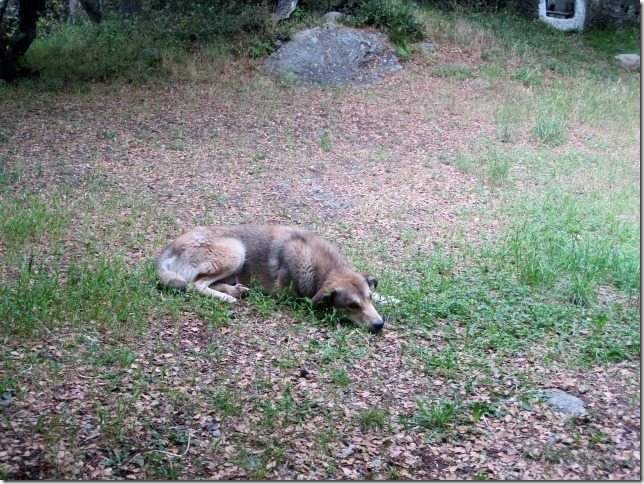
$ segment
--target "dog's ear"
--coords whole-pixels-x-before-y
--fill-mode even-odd
[[[312,299],[312,304],[314,308],[319,307],[325,305],[329,305],[332,303],[336,290],[324,287],[318,291]]]
[[[364,277],[370,287],[375,288],[373,289],[377,288],[378,283],[378,279],[374,276],[367,272],[361,272],[360,274]]]

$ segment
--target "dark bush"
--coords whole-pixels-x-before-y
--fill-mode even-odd
[[[446,10],[462,10],[468,12],[480,12],[495,13],[505,8],[509,3],[513,3],[512,0],[508,1],[509,0],[435,0],[430,3],[439,8]]]
[[[425,37],[425,29],[422,23],[416,19],[413,11],[413,7],[406,3],[390,0],[369,0],[360,4],[355,10],[353,14],[353,23],[356,25],[370,25],[387,33],[393,42],[400,45],[406,45],[412,42],[423,40]]]

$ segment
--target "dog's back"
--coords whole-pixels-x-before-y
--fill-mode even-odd
[[[162,251],[156,262],[157,273],[163,284],[182,289],[199,277],[206,263],[215,259],[220,261],[216,268],[226,265],[224,259],[229,260],[228,267],[221,271],[227,273],[226,277],[235,276],[238,283],[247,284],[254,278],[264,289],[273,292],[281,292],[290,286],[293,295],[311,297],[317,292],[331,269],[348,266],[346,258],[331,244],[321,237],[302,229],[278,225],[248,225],[226,226],[197,226],[183,233]],[[242,250],[235,241],[241,242]]]
[[[291,294],[297,297],[313,297],[322,287],[331,272],[345,268],[349,268],[348,262],[338,249],[324,239],[308,231],[297,229],[293,229],[283,232],[273,243],[270,261],[272,275],[276,276],[277,291],[281,292],[291,283]]]

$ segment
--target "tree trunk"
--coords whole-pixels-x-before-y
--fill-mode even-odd
[[[11,81],[17,76],[20,70],[19,61],[21,56],[26,52],[33,41],[36,37],[37,29],[37,21],[44,12],[45,8],[45,0],[19,0],[18,11],[19,22],[17,29],[13,35],[6,41],[6,45],[0,45],[0,78]]]
[[[273,14],[273,20],[280,20],[288,18],[295,9],[299,0],[279,0],[276,8]]]
[[[9,0],[4,0],[0,9],[0,27],[2,24],[2,20],[3,20],[6,9],[9,3]]]
[[[98,25],[102,20],[102,14],[99,1],[97,0],[80,0],[80,3],[87,14],[89,18],[93,23]]]

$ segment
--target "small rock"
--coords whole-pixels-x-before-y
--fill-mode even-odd
[[[581,394],[586,394],[588,391],[588,387],[584,385],[579,385],[577,388],[577,392]]]
[[[332,11],[327,13],[322,17],[325,22],[329,22],[336,23],[340,21],[341,21],[344,16],[341,12]]]
[[[437,46],[433,43],[429,42],[424,42],[418,45],[421,52],[425,54],[430,53],[431,53],[437,50]]]
[[[300,369],[300,376],[305,378],[310,379],[311,377],[311,375],[307,367],[306,366],[302,366]]]
[[[478,78],[475,79],[472,79],[467,82],[468,87],[472,88],[473,89],[486,90],[490,88],[492,84],[488,81],[484,79]]]
[[[205,425],[206,429],[210,431],[212,435],[216,438],[221,437],[220,424],[216,422],[210,420],[205,423]]]
[[[548,398],[547,402],[550,406],[563,413],[579,416],[586,414],[586,410],[582,400],[561,390],[546,390],[544,395]]]
[[[616,56],[615,55],[614,59],[618,66],[628,70],[640,70],[640,56],[636,54],[620,54]]]
[[[356,445],[351,443],[349,443],[342,452],[340,452],[336,454],[336,458],[340,460],[345,459],[351,455],[355,452]]]
[[[13,402],[14,398],[11,394],[7,393],[3,393],[0,398],[0,406],[5,407],[7,407]]]

